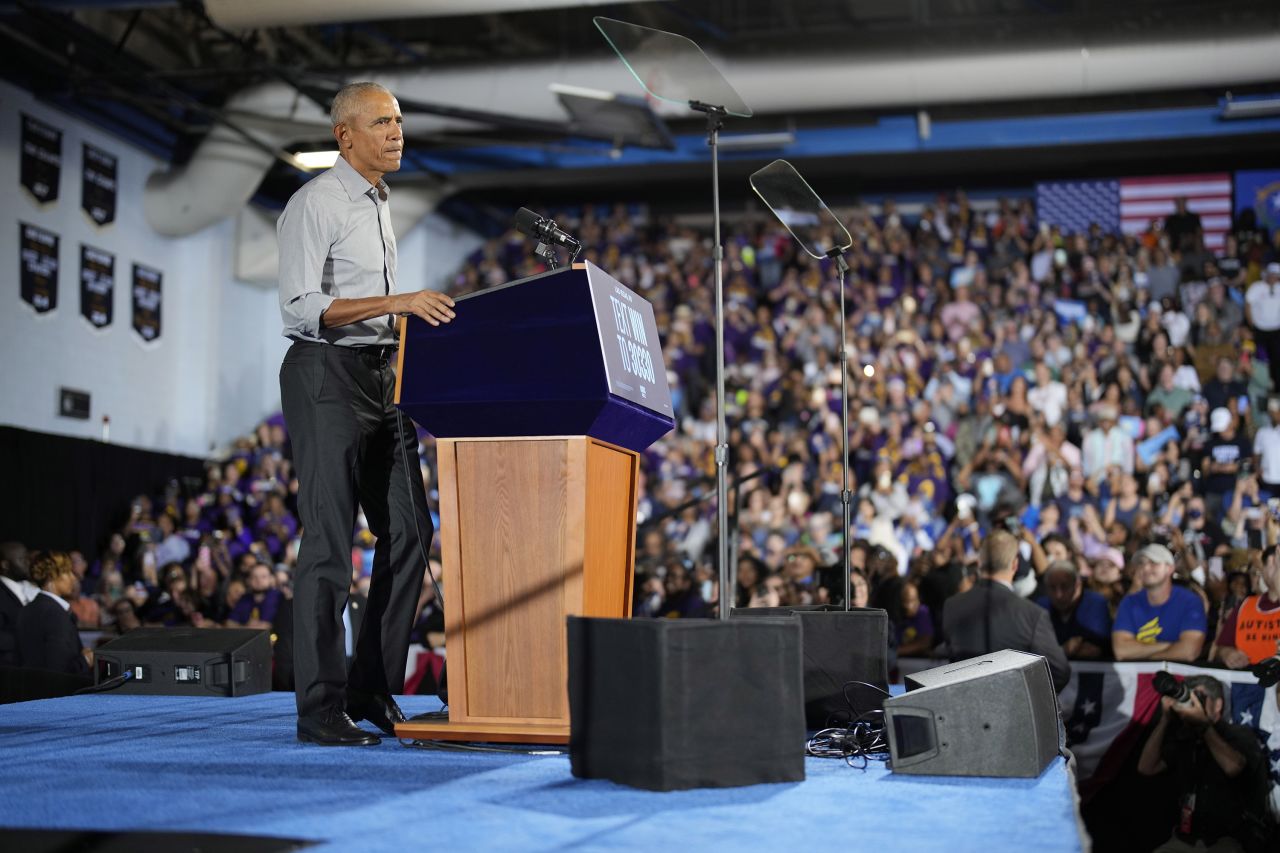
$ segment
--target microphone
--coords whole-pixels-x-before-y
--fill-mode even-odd
[[[514,219],[514,224],[517,230],[526,235],[535,239],[541,243],[553,243],[576,251],[582,246],[575,238],[560,229],[555,222],[536,213],[522,206],[516,213]]]

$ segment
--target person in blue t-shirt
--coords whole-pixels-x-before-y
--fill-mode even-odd
[[[1085,588],[1074,561],[1058,560],[1049,564],[1043,576],[1047,595],[1037,598],[1036,603],[1049,611],[1056,639],[1069,659],[1097,659],[1110,657],[1111,619],[1107,599],[1098,592]]]
[[[1164,660],[1192,662],[1198,658],[1204,643],[1207,627],[1205,608],[1200,598],[1190,590],[1173,584],[1174,558],[1168,548],[1158,544],[1145,546],[1134,558],[1134,570],[1144,589],[1124,597],[1119,605],[1112,631],[1112,643],[1116,660]]]

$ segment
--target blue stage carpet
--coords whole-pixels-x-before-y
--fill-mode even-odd
[[[761,850],[853,848],[884,851],[1078,851],[1082,849],[1069,773],[1061,760],[1035,780],[955,779],[894,776],[877,763],[861,772],[838,760],[807,759],[805,783],[657,793],[571,777],[567,755],[542,756],[417,750],[390,740],[371,748],[323,748],[295,742],[293,695],[276,693],[236,699],[97,695],[0,706],[0,751],[9,770],[0,783],[0,826],[11,828],[204,831],[313,839],[332,851],[485,850]],[[436,700],[410,696],[402,704],[409,715],[438,707]]]

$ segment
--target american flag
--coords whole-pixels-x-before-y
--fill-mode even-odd
[[[1038,214],[1041,221],[1060,226],[1065,232],[1084,232],[1093,223],[1100,225],[1104,231],[1137,234],[1146,230],[1153,219],[1162,220],[1175,211],[1175,198],[1187,197],[1189,210],[1200,215],[1206,248],[1220,249],[1231,226],[1232,182],[1229,173],[1210,174],[1123,178],[1109,180],[1046,182],[1038,183],[1036,189]]]

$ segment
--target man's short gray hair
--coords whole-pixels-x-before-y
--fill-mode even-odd
[[[1049,563],[1044,572],[1046,575],[1052,572],[1060,572],[1065,574],[1069,574],[1074,578],[1079,578],[1079,572],[1074,560],[1056,560]]]
[[[330,112],[331,121],[334,126],[344,123],[357,111],[360,100],[365,95],[371,92],[383,92],[390,94],[389,90],[383,85],[369,81],[361,81],[347,84],[340,89],[333,99]]]

